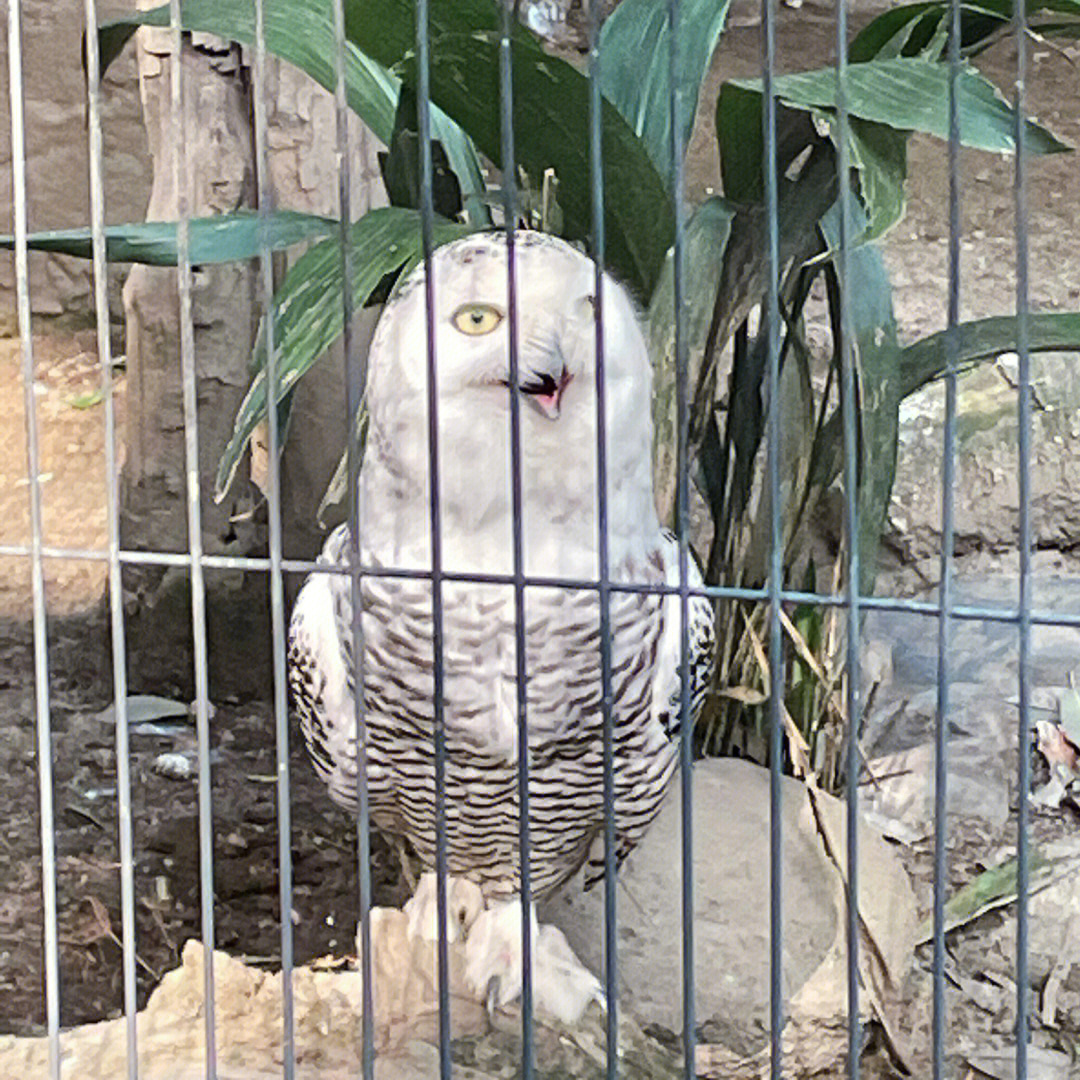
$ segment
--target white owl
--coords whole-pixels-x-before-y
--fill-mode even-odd
[[[457,580],[457,575],[513,573],[510,395],[520,398],[523,570],[528,577],[596,583],[599,573],[595,281],[593,263],[567,242],[526,231],[516,236],[519,363],[517,385],[510,378],[506,235],[473,235],[442,247],[433,255],[442,567],[453,579],[443,584],[443,649],[448,871],[479,886],[486,910],[466,941],[470,979],[502,1004],[520,989],[518,742],[514,587]],[[596,588],[530,584],[524,589],[532,890],[539,899],[600,853],[605,812],[614,814],[620,862],[655,818],[677,761],[680,617],[678,596],[628,591],[609,594],[614,732],[614,805],[604,806],[599,598]],[[382,831],[407,838],[428,871],[435,866],[435,821],[432,597],[430,580],[379,574],[362,578],[363,689],[367,736],[367,779],[372,820]],[[424,271],[421,266],[385,307],[370,350],[367,394],[370,422],[360,481],[360,557],[365,566],[430,572],[432,564]],[[651,368],[638,315],[626,289],[606,275],[603,290],[609,578],[617,584],[678,584],[677,544],[658,522],[651,483]],[[290,688],[310,754],[334,801],[355,807],[357,778],[351,584],[348,576],[316,572],[305,582],[292,615],[289,646]],[[566,943],[543,927],[535,939],[536,1003],[562,1016],[568,1011],[556,975],[568,966]],[[695,713],[705,689],[714,643],[710,602],[694,597],[690,605],[691,687]],[[328,538],[321,561],[346,564],[350,539],[344,525]],[[418,915],[413,924],[431,929],[430,915]],[[590,975],[581,985],[599,991]]]

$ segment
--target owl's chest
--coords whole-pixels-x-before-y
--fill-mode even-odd
[[[443,587],[440,682],[449,754],[513,763],[517,761],[521,708],[524,704],[530,749],[538,762],[555,757],[576,757],[594,749],[601,732],[603,687],[599,603],[596,591],[528,587],[525,591],[521,626],[517,619],[512,586],[446,583]],[[435,629],[428,583],[369,579],[364,593],[364,690],[371,723],[389,725],[405,742],[431,747],[436,686]],[[624,732],[648,725],[648,706],[662,616],[658,597],[624,593],[611,599],[612,686],[617,729]],[[523,640],[525,681],[519,681],[518,649]]]

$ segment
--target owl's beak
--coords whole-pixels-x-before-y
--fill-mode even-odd
[[[539,412],[549,420],[556,420],[560,416],[562,395],[574,376],[564,366],[558,377],[546,372],[541,376],[534,376],[520,384],[519,389],[530,401]]]

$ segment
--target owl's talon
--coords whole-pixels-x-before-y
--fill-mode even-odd
[[[485,999],[485,1009],[489,1016],[495,1015],[499,1007],[499,995],[501,980],[499,976],[495,975],[489,979]]]
[[[465,941],[466,979],[478,995],[482,995],[490,1014],[520,997],[523,973],[521,902],[516,899],[500,902],[484,910],[471,926]],[[537,925],[535,911],[531,911],[532,937],[532,982],[533,1000],[537,1009],[569,1025],[578,1022],[592,1001],[604,1002],[600,982],[577,958],[561,931],[552,925]]]
[[[451,876],[447,878],[446,891],[447,913],[447,941],[453,943],[462,940],[483,910],[484,902],[479,887],[466,879]],[[439,940],[436,874],[425,871],[421,876],[413,895],[405,904],[403,910],[408,918],[408,935],[432,942]]]

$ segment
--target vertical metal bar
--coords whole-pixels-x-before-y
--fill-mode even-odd
[[[596,2],[590,5],[588,73],[589,81],[589,137],[592,244],[594,267],[594,322],[596,358],[595,383],[597,416],[598,556],[598,590],[601,678],[602,749],[604,820],[604,955],[606,1015],[606,1077],[614,1080],[618,1069],[618,990],[617,909],[616,900],[617,844],[615,821],[613,661],[611,643],[611,593],[607,483],[607,422],[603,311],[604,299],[605,232],[604,209],[602,61],[600,45],[602,5]]]
[[[438,931],[437,953],[438,959],[439,1045],[440,1076],[445,1080],[451,1075],[449,971],[447,927],[447,834],[445,778],[446,765],[443,645],[443,585],[438,422],[438,392],[436,347],[433,221],[434,217],[430,116],[429,0],[416,0],[417,86],[418,129],[421,151],[421,227],[425,274],[425,315],[427,344],[428,418],[430,501],[433,673],[436,891]]]
[[[293,974],[294,961],[292,913],[293,890],[291,840],[291,814],[284,599],[282,563],[282,524],[279,416],[277,406],[279,381],[273,305],[273,270],[268,227],[273,200],[270,184],[269,150],[267,136],[267,69],[265,0],[255,0],[253,67],[253,100],[257,210],[260,228],[258,264],[266,355],[268,459],[267,482],[269,577],[276,763],[283,1036],[282,1063],[284,1080],[293,1080],[296,1069]]]
[[[531,1080],[534,1070],[532,943],[532,909],[529,810],[529,744],[527,698],[527,668],[525,608],[520,414],[517,280],[515,233],[517,216],[512,41],[515,17],[513,4],[502,4],[499,50],[502,188],[507,249],[507,310],[509,333],[510,430],[515,641],[515,672],[518,750],[519,849],[522,957],[522,1080]]]
[[[344,0],[333,0],[335,48],[335,102],[343,320],[343,349],[346,389],[347,460],[350,591],[352,621],[353,696],[357,754],[357,845],[359,908],[359,945],[362,980],[362,1008],[361,1023],[363,1080],[373,1080],[375,1063],[374,1034],[374,975],[372,955],[371,922],[370,808],[367,769],[367,740],[364,667],[365,658],[361,561],[361,515],[359,474],[362,452],[359,440],[359,420],[367,374],[367,355],[356,348],[352,326],[354,307],[352,287],[353,261],[351,242],[351,146],[346,81],[346,34]]]
[[[171,97],[172,125],[175,141],[175,176],[177,207],[177,253],[179,308],[180,350],[187,481],[187,509],[198,764],[198,809],[201,928],[205,956],[204,979],[206,1060],[207,1080],[217,1080],[213,950],[214,944],[212,793],[204,570],[202,563],[201,491],[197,415],[197,400],[189,226],[189,182],[184,105],[183,54],[183,32],[180,0],[170,0],[170,23],[173,39],[173,61],[171,65]]]
[[[95,0],[85,0],[86,32],[85,36],[88,104],[90,202],[96,331],[104,412],[104,460],[107,508],[110,630],[116,733],[118,824],[120,863],[122,967],[127,1077],[136,1080],[138,1073],[137,1032],[136,931],[134,900],[134,863],[129,734],[127,706],[127,677],[124,615],[120,558],[119,499],[119,469],[116,452],[116,422],[109,317],[105,224],[103,144],[100,99],[100,67]]]
[[[859,1000],[858,825],[858,735],[860,712],[859,624],[860,620],[860,568],[857,493],[858,476],[855,347],[850,320],[850,209],[849,122],[846,97],[847,59],[847,0],[838,0],[836,26],[837,80],[837,164],[839,180],[839,245],[841,401],[844,445],[845,531],[847,549],[846,707],[848,716],[848,740],[846,766],[847,884],[847,956],[849,1052],[848,1075],[853,1080],[859,1077],[859,1053],[861,1038]]]
[[[688,561],[689,409],[687,380],[688,352],[683,326],[683,260],[685,227],[684,150],[680,121],[684,94],[679,78],[680,56],[681,0],[669,0],[668,11],[670,31],[669,65],[672,191],[674,206],[673,268],[674,348],[676,367],[677,451],[677,517],[680,629],[679,671],[680,675],[680,748],[682,867],[683,1019],[684,1075],[690,1080],[696,1076],[695,1060],[696,1030],[694,980],[694,897],[693,893],[692,774],[693,745],[688,662],[689,650],[689,602]]]
[[[1014,101],[1016,131],[1015,203],[1018,384],[1019,576],[1019,744],[1017,850],[1016,1077],[1025,1080],[1028,1070],[1028,1031],[1030,1003],[1029,975],[1029,915],[1030,863],[1029,836],[1031,770],[1030,663],[1031,615],[1031,556],[1032,534],[1031,511],[1031,407],[1029,325],[1029,282],[1027,170],[1026,91],[1028,50],[1025,2],[1015,4],[1015,40],[1017,51],[1017,68]]]
[[[770,1077],[777,1080],[782,1076],[782,1035],[784,1023],[783,977],[782,828],[783,701],[785,679],[780,617],[781,593],[783,586],[783,534],[781,516],[781,451],[780,379],[779,242],[777,171],[777,108],[773,88],[776,60],[775,34],[776,0],[762,0],[763,56],[763,89],[764,203],[766,214],[766,239],[768,262],[767,288],[762,330],[766,337],[769,416],[767,434],[767,477],[770,509],[769,598],[770,874],[769,920],[770,926]]]
[[[957,398],[957,328],[959,320],[960,277],[960,142],[958,92],[961,20],[959,0],[949,0],[949,142],[948,149],[949,197],[948,298],[946,353],[945,405],[942,469],[942,519],[939,599],[937,707],[935,737],[934,810],[933,952],[932,969],[933,1005],[932,1030],[932,1064],[934,1080],[941,1080],[944,1074],[946,1022],[945,989],[945,899],[948,887],[947,832],[948,737],[950,704],[950,673],[949,658],[952,628],[954,535],[955,429]]]
[[[8,40],[17,308],[22,358],[23,399],[27,449],[31,529],[31,567],[35,686],[36,750],[38,759],[46,1017],[50,1079],[60,1080],[59,1010],[60,1006],[56,865],[47,629],[44,575],[40,453],[37,429],[27,241],[28,217],[21,37],[21,0],[9,0]]]

